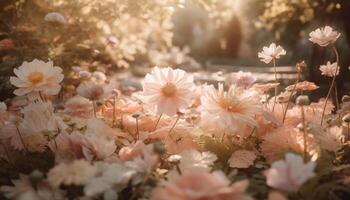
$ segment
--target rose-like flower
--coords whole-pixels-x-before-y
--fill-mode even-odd
[[[336,63],[327,62],[327,64],[325,65],[321,65],[319,69],[320,69],[322,75],[328,76],[329,77],[333,77],[339,75],[339,70],[340,72],[338,64],[335,62]]]
[[[267,185],[271,186],[271,187],[287,191],[297,191],[300,187],[303,184],[309,179],[315,176],[314,170],[317,165],[313,162],[309,162],[305,164],[301,156],[290,153],[289,152],[286,156],[285,160],[281,160],[274,162],[269,170],[265,171],[265,175],[267,179]]]
[[[262,60],[261,61],[267,64],[271,62],[273,60],[278,59],[282,56],[286,54],[286,52],[279,44],[278,46],[274,43],[273,43],[268,47],[263,47],[263,51],[258,53],[258,57]]]
[[[159,114],[165,114],[171,116],[175,115],[178,110],[187,108],[191,103],[193,95],[194,89],[193,77],[189,75],[184,71],[179,69],[174,70],[170,68],[166,68],[162,69],[155,67],[151,73],[147,74],[143,82],[143,92],[142,101],[149,106]]]
[[[317,44],[323,47],[327,46],[336,42],[336,41],[340,36],[341,34],[333,30],[333,28],[328,26],[324,26],[326,27],[315,29],[317,30],[313,31],[309,34],[310,38],[309,40],[312,42]]]
[[[250,200],[251,198],[244,194],[249,182],[245,180],[237,182],[230,186],[230,182],[222,171],[217,171],[212,173],[204,172],[193,172],[193,173],[178,177],[168,182],[163,181],[152,193],[152,200],[207,200]]]
[[[18,68],[13,70],[17,77],[13,76],[10,77],[10,83],[19,88],[14,91],[14,94],[20,96],[25,95],[29,93],[36,92],[41,92],[46,95],[57,95],[61,88],[59,84],[63,79],[64,77],[62,73],[62,69],[59,67],[54,67],[52,61],[46,62],[35,59],[31,62],[25,62]]]

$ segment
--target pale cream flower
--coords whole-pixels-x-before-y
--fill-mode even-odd
[[[151,73],[147,74],[143,82],[143,92],[142,101],[149,106],[158,114],[165,114],[171,116],[175,115],[178,110],[187,108],[191,104],[193,95],[194,89],[193,77],[182,70],[178,69],[165,68],[161,69],[156,66]]]
[[[235,168],[247,168],[254,164],[254,160],[255,160],[257,156],[256,155],[253,151],[243,150],[238,150],[233,153],[228,161],[230,167]]]
[[[163,181],[159,184],[157,188],[153,190],[151,199],[154,200],[204,200],[252,200],[249,196],[245,195],[245,190],[247,189],[249,182],[246,180],[236,182],[230,186],[230,182],[223,172],[219,171],[216,171],[212,173],[206,172],[195,172],[181,176],[169,181]]]
[[[333,30],[333,28],[329,26],[324,26],[326,27],[315,29],[317,30],[313,31],[309,34],[310,38],[309,40],[312,42],[317,44],[323,47],[327,46],[336,42],[336,41],[340,36],[341,34]]]
[[[274,162],[269,170],[265,171],[265,175],[267,179],[267,184],[271,187],[287,191],[294,191],[292,192],[298,191],[301,185],[311,178],[315,176],[314,170],[316,166],[316,162],[309,162],[305,164],[301,156],[290,153],[288,153],[285,158],[285,160],[281,160]]]
[[[57,165],[48,172],[47,177],[49,182],[52,186],[56,188],[60,186],[61,184],[69,186],[70,185],[82,185],[87,184],[89,180],[95,176],[96,172],[97,171],[95,167],[91,165],[88,161],[80,160],[76,160],[71,163],[67,164],[65,163],[61,163]]]
[[[322,75],[328,76],[329,77],[333,77],[339,75],[339,71],[340,71],[338,64],[335,62],[336,63],[332,63],[328,61],[326,65],[321,65],[319,69],[320,69]]]
[[[267,64],[271,62],[272,60],[279,59],[281,56],[286,55],[286,51],[279,45],[278,46],[274,43],[273,43],[268,47],[263,47],[263,51],[258,53],[258,57],[262,60],[261,61]]]
[[[62,73],[62,69],[59,67],[54,67],[52,61],[46,62],[36,59],[31,62],[25,62],[18,68],[13,70],[17,77],[13,76],[10,77],[10,83],[19,88],[14,91],[14,95],[21,96],[34,92],[41,92],[46,95],[57,95],[61,88],[59,84],[63,79],[64,77]]]
[[[257,101],[256,93],[250,90],[243,90],[235,86],[231,86],[228,91],[224,91],[224,88],[222,84],[219,84],[217,91],[213,85],[206,87],[203,94],[201,98],[202,106],[202,114],[208,113],[212,118],[214,120],[218,120],[219,123],[218,126],[223,126],[230,130],[236,130],[240,125],[245,124],[251,126],[256,126],[257,124],[255,119],[255,115],[261,111],[260,107]]]

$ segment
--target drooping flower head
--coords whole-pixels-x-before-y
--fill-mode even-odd
[[[202,113],[205,114],[211,115],[213,119],[218,119],[222,125],[231,130],[235,130],[240,125],[245,124],[251,126],[256,126],[256,120],[254,119],[255,115],[260,111],[260,107],[255,96],[255,92],[248,90],[242,90],[238,88],[234,85],[229,88],[228,91],[225,91],[223,85],[219,83],[218,90],[212,85],[205,88],[203,96],[201,97],[202,107]]]
[[[14,95],[22,96],[34,92],[41,92],[46,95],[57,95],[61,88],[62,87],[58,84],[63,80],[64,76],[60,67],[54,67],[52,61],[46,62],[36,59],[31,62],[25,62],[18,68],[13,70],[16,76],[10,76],[10,83],[19,88],[14,91]]]
[[[275,59],[279,59],[281,56],[286,55],[286,51],[279,45],[278,46],[274,43],[273,43],[268,47],[263,47],[263,51],[258,53],[258,57],[262,60],[261,61],[267,64],[271,62],[271,61]]]
[[[300,187],[303,184],[309,179],[315,176],[314,170],[316,166],[315,162],[309,162],[305,164],[301,156],[290,153],[289,152],[286,156],[285,160],[280,160],[273,163],[270,169],[265,172],[265,175],[267,179],[267,185],[279,189],[287,191],[297,191]]]
[[[320,69],[322,75],[326,76],[331,77],[337,76],[339,73],[339,67],[337,63],[335,62],[336,63],[327,62],[327,64],[325,65],[321,65],[319,69]]]
[[[323,47],[327,46],[336,42],[336,41],[340,36],[341,34],[333,30],[333,28],[329,26],[324,26],[326,27],[315,29],[317,30],[313,31],[309,34],[310,38],[309,40],[314,43],[319,45]]]
[[[165,114],[170,116],[175,115],[178,110],[186,108],[191,104],[194,88],[193,77],[189,75],[184,71],[179,69],[174,70],[168,67],[168,68],[161,69],[156,66],[151,73],[147,74],[143,82],[143,102],[151,107],[156,113],[161,114]]]

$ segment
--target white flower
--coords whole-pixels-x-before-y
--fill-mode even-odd
[[[147,74],[143,82],[143,94],[142,99],[144,103],[148,105],[159,114],[165,114],[170,116],[175,115],[178,110],[187,108],[190,104],[192,100],[194,89],[193,77],[189,75],[184,71],[179,69],[174,70],[170,68],[159,69],[158,67],[155,67],[151,73]]]
[[[219,125],[231,130],[236,130],[239,125],[243,125],[256,126],[256,121],[254,118],[256,114],[260,111],[259,103],[257,102],[256,93],[250,90],[243,90],[238,88],[234,85],[231,86],[228,91],[224,91],[224,88],[222,84],[219,84],[217,91],[213,85],[208,86],[204,88],[203,95],[201,98],[202,106],[202,115],[211,116],[211,119],[218,122],[218,126]]]
[[[22,109],[21,112],[23,114],[24,118],[23,122],[19,125],[23,128],[34,134],[37,133],[43,133],[48,131],[57,132],[61,130],[66,130],[67,126],[59,116],[55,115],[54,110],[54,109],[51,102],[40,102],[40,101],[35,103],[31,103]]]
[[[263,51],[258,53],[258,57],[262,60],[261,61],[266,63],[267,64],[271,62],[271,61],[275,59],[279,59],[281,55],[286,55],[286,51],[280,46],[276,46],[275,42],[274,44],[273,42],[269,47],[263,47]]]
[[[44,18],[45,21],[48,22],[54,23],[65,24],[67,23],[67,21],[65,17],[62,13],[56,12],[51,12],[47,14]]]
[[[49,171],[47,175],[49,183],[54,187],[56,188],[60,186],[61,184],[68,185],[82,185],[87,184],[89,180],[95,176],[96,172],[97,171],[95,167],[91,165],[88,161],[82,160],[76,160],[71,163],[67,164],[65,163],[61,163],[57,165]]]
[[[315,176],[314,170],[316,166],[315,162],[310,162],[305,165],[301,156],[290,153],[288,153],[285,160],[281,160],[277,161],[272,164],[270,169],[265,172],[265,175],[267,179],[267,185],[271,186],[271,187],[287,191],[297,191],[301,185],[305,183],[309,179]]]
[[[181,156],[181,160],[178,166],[181,171],[182,174],[190,174],[193,172],[210,172],[212,166],[217,159],[216,155],[208,151],[209,152],[200,152],[196,150],[192,149],[190,150],[186,150],[180,153],[179,156]],[[178,170],[174,169],[169,172],[168,177],[171,178],[177,177],[179,175]]]
[[[109,164],[105,162],[99,162],[94,165],[97,167],[97,176],[93,178],[88,182],[84,188],[84,193],[89,197],[93,197],[103,193],[105,194],[110,192],[112,189],[115,190],[120,191],[125,188],[136,173],[136,171],[121,164],[115,163]]]
[[[320,28],[313,31],[309,34],[310,38],[309,40],[312,42],[317,44],[323,47],[327,46],[330,44],[335,43],[338,38],[339,38],[341,34],[333,30],[333,28],[328,26],[323,27],[325,28]]]
[[[14,73],[18,77],[10,76],[10,83],[19,88],[14,91],[14,95],[21,96],[34,92],[41,92],[47,95],[57,95],[61,88],[59,84],[63,79],[64,77],[62,73],[62,69],[59,67],[54,67],[52,61],[46,62],[35,59],[31,62],[24,62],[18,69],[14,69]]]
[[[338,75],[340,70],[338,64],[335,62],[336,63],[332,63],[328,61],[326,65],[321,65],[319,69],[320,69],[322,75],[328,76],[329,77],[333,77]]]

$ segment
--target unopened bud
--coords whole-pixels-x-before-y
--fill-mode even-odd
[[[299,95],[301,96],[298,96],[296,100],[296,104],[300,106],[305,106],[310,104],[310,101],[308,96],[304,95]]]
[[[175,154],[176,155],[172,155],[168,157],[168,161],[172,163],[176,163],[175,164],[180,162],[182,158],[182,156]]]
[[[166,151],[165,147],[163,143],[159,141],[158,141],[153,144],[154,146],[154,151],[159,154],[161,155],[165,153]]]

